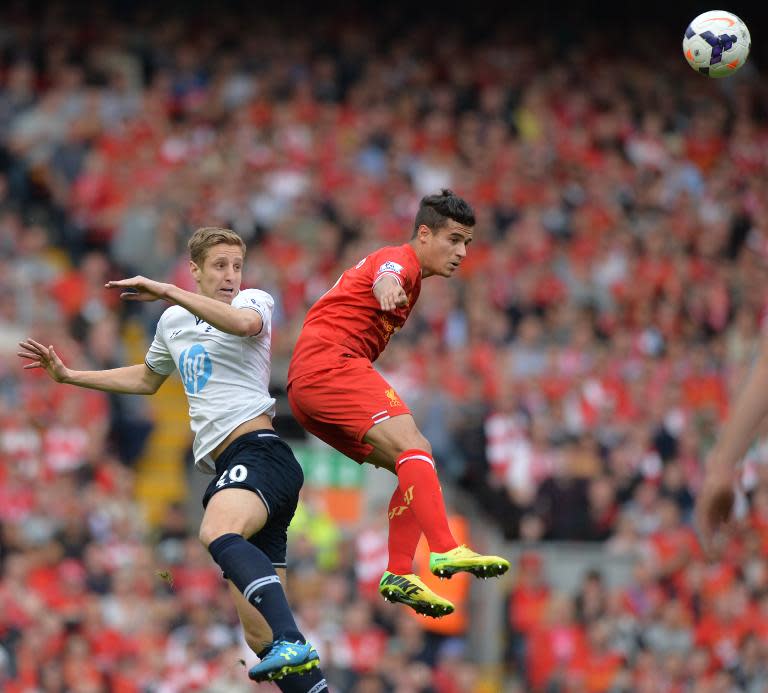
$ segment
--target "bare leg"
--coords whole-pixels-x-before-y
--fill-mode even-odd
[[[249,647],[255,654],[259,653],[272,642],[273,638],[271,629],[261,614],[242,594],[232,582],[228,580],[229,590],[243,628],[245,640]],[[286,582],[286,570],[282,568],[275,568],[285,590]]]

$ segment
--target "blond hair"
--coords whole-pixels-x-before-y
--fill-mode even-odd
[[[242,238],[235,232],[229,229],[218,227],[203,227],[197,229],[188,241],[188,246],[190,254],[190,259],[197,265],[202,267],[209,249],[218,244],[239,245],[244,255],[246,251],[246,245]]]

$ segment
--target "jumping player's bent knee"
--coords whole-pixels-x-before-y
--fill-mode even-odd
[[[383,445],[376,445],[394,461],[405,451],[416,449],[423,451],[432,456],[432,447],[428,440],[417,430],[412,434],[406,435],[401,438],[386,440]]]
[[[220,537],[229,534],[237,534],[247,539],[246,532],[241,523],[221,523],[208,521],[204,518],[199,530],[198,537],[203,546],[207,549],[211,543]]]
[[[232,532],[214,527],[209,527],[202,525],[199,531],[198,538],[205,548],[207,549],[212,542],[223,535],[233,533],[243,535],[239,532]]]
[[[429,442],[418,430],[415,435],[401,440],[397,446],[396,455],[400,455],[407,450],[419,449],[432,456],[432,448]]]

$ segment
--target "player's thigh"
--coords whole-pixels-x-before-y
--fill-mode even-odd
[[[273,562],[285,566],[285,547],[287,527],[293,516],[304,479],[302,470],[290,447],[273,432],[250,432],[236,439],[216,461],[216,476],[211,482],[203,497],[203,505],[206,509],[199,537],[206,546],[221,534],[238,533],[255,543],[262,542],[265,546],[260,546]]]
[[[261,497],[254,491],[243,488],[227,488],[217,491],[208,501],[201,524],[199,533],[201,542],[207,547],[212,541],[224,534],[234,533],[248,538],[259,532],[264,526],[268,519],[268,511]]]
[[[364,441],[372,445],[377,454],[377,458],[394,461],[406,450],[419,449],[431,454],[431,445],[419,430],[411,414],[404,414],[386,420],[371,427],[364,437]]]
[[[270,627],[262,615],[244,596],[232,582],[228,581],[229,591],[240,620],[248,646],[257,654],[270,644],[274,638]],[[277,567],[276,572],[285,591],[286,589],[286,569]]]

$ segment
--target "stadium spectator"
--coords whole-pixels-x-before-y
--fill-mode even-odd
[[[648,26],[658,43],[591,29],[571,11],[562,15],[568,35],[543,34],[533,7],[515,19],[516,35],[500,17],[484,27],[479,12],[467,26],[473,41],[462,41],[459,27],[430,42],[431,19],[411,10],[406,25],[389,11],[298,24],[279,12],[265,21],[255,9],[206,18],[203,38],[195,12],[175,17],[147,5],[114,13],[49,5],[33,16],[19,4],[0,12],[5,31],[0,68],[0,576],[0,687],[11,692],[60,687],[82,666],[81,687],[116,691],[235,690],[248,652],[237,636],[236,615],[210,586],[177,510],[152,531],[135,499],[136,471],[124,466],[139,453],[148,413],[93,393],[63,398],[39,378],[22,380],[7,354],[32,329],[47,333],[73,364],[120,362],[125,347],[115,334],[127,319],[154,326],[156,313],[125,313],[102,287],[105,268],[149,268],[164,280],[180,284],[179,248],[191,228],[214,222],[234,227],[250,241],[247,286],[266,286],[275,299],[274,384],[279,389],[305,311],[334,280],[373,248],[400,238],[422,194],[450,184],[478,209],[476,242],[453,288],[393,339],[386,375],[408,379],[407,391],[424,394],[424,424],[450,452],[453,474],[476,499],[486,520],[529,545],[545,536],[603,540],[610,555],[638,559],[631,583],[608,592],[606,613],[589,629],[567,615],[576,608],[575,596],[531,588],[534,614],[546,614],[553,597],[560,625],[536,616],[515,626],[518,639],[505,663],[522,690],[567,676],[569,647],[595,666],[576,670],[583,688],[615,671],[609,690],[640,691],[687,686],[707,690],[764,689],[768,494],[764,430],[746,457],[742,478],[747,529],[709,566],[693,550],[689,516],[716,429],[749,371],[765,321],[764,263],[768,254],[764,177],[768,153],[765,119],[768,98],[750,63],[725,83],[698,78],[681,60],[659,63],[658,50],[679,51],[679,36]],[[342,527],[330,555],[299,537],[293,546],[302,579],[290,587],[301,624],[320,644],[344,635],[343,606],[357,594],[353,542]],[[434,668],[408,653],[397,655],[405,685],[439,688],[446,679],[489,690],[466,649],[446,645]],[[195,597],[219,616],[214,644],[185,634],[204,627],[189,603]],[[393,618],[373,607],[391,656],[405,649]],[[359,674],[355,690],[384,690],[395,683],[388,671]],[[554,671],[539,647],[556,631],[565,643]],[[605,648],[602,619],[608,619],[623,659],[619,667]],[[340,664],[332,683],[351,680],[351,670]],[[361,542],[364,558],[375,563],[375,543]],[[446,396],[438,401],[431,390],[438,375]],[[562,499],[570,503],[560,518],[551,512]],[[535,585],[552,580],[541,564]],[[172,582],[158,575],[156,565],[168,568]]]

